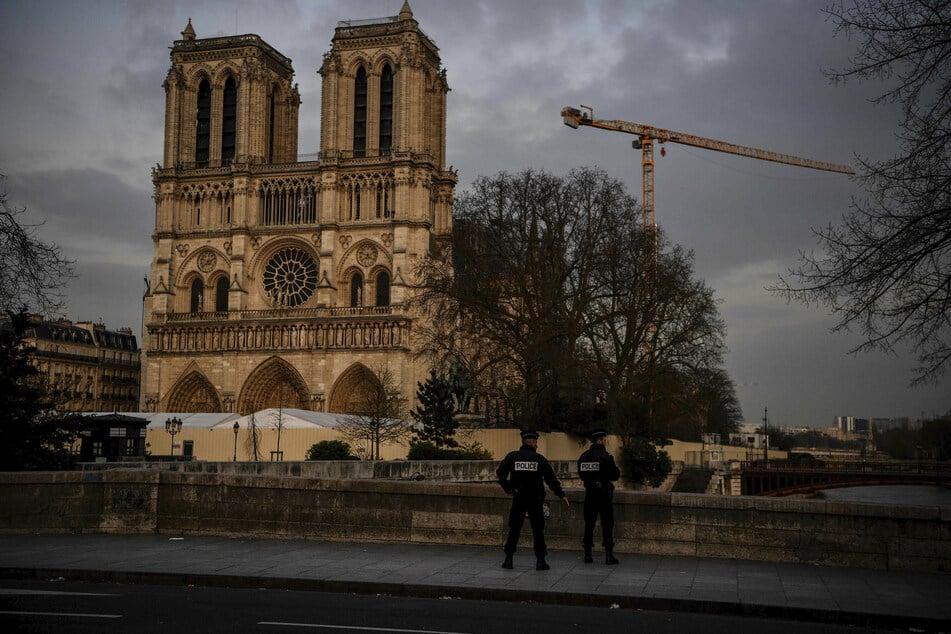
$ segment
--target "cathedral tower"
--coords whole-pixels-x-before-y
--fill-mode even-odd
[[[321,134],[318,161],[298,161],[297,148],[299,97],[291,61],[254,34],[198,40],[190,22],[173,46],[167,80],[164,164],[153,170],[156,215],[150,285],[144,301],[142,409],[147,411],[246,412],[278,406],[338,412],[360,412],[368,388],[380,386],[380,372],[386,372],[403,397],[412,403],[416,385],[428,375],[428,365],[414,355],[414,316],[407,307],[409,279],[418,261],[450,236],[455,174],[445,168],[446,79],[435,44],[420,30],[407,1],[398,16],[339,23],[319,71],[322,77]]]

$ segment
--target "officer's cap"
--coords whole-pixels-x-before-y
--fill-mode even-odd
[[[598,430],[591,433],[591,438],[592,440],[596,440],[607,437],[607,432],[602,430]]]
[[[522,431],[520,435],[523,440],[533,439],[537,440],[539,436],[537,432],[531,431]]]

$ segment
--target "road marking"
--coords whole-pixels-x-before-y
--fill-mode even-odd
[[[384,628],[323,624],[296,623],[282,622],[259,622],[258,625],[264,625],[288,627],[335,629],[354,630],[380,632],[390,632],[414,634],[468,634],[470,633],[451,632],[431,630],[402,629],[394,628]]]
[[[67,596],[120,596],[116,594],[100,593],[75,592],[55,591],[20,589],[8,589],[0,588],[0,595],[44,595]]]
[[[112,614],[94,614],[74,613],[52,612],[17,611],[0,611],[0,614],[5,615],[18,615],[41,616],[71,617],[88,618],[107,618],[111,619],[122,618],[122,615]]]

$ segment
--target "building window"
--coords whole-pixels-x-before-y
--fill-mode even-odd
[[[388,306],[390,303],[390,278],[387,272],[383,271],[377,275],[375,284],[376,298],[376,306]]]
[[[271,100],[270,101],[269,122],[268,145],[268,162],[273,163],[274,159],[275,137],[275,125],[277,105],[277,85],[275,84],[272,88]]]
[[[215,306],[215,312],[224,312],[228,310],[228,298],[229,282],[227,277],[220,277],[216,283]]]
[[[353,157],[364,157],[366,153],[367,104],[367,75],[365,69],[361,66],[358,70],[355,77],[354,108]]]
[[[387,155],[391,153],[392,139],[393,103],[393,72],[389,65],[385,65],[381,73],[380,98],[379,139],[380,155]]]
[[[237,91],[235,79],[230,77],[225,83],[223,97],[222,126],[222,147],[221,152],[222,164],[231,164],[235,158],[236,138],[237,98]]]
[[[363,305],[363,277],[359,272],[355,272],[351,277],[350,286],[350,307],[359,307]]]
[[[317,266],[312,257],[306,252],[298,248],[287,248],[277,253],[266,265],[263,276],[263,283],[265,293],[275,307],[296,307],[302,305],[311,297],[317,286]]]
[[[317,213],[318,197],[312,182],[287,182],[282,179],[271,181],[265,181],[262,185],[260,198],[262,219],[264,225],[273,225],[312,224],[317,221]]]
[[[211,113],[211,90],[209,81],[206,79],[199,84],[197,99],[195,159],[197,167],[207,167],[209,158]]]
[[[195,313],[202,312],[203,306],[203,296],[204,288],[203,281],[199,278],[193,281],[191,286],[190,305],[190,312]]]

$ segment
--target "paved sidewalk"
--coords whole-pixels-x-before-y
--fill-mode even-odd
[[[594,564],[583,564],[580,551],[553,551],[550,556],[551,571],[536,572],[530,547],[515,556],[515,570],[501,570],[502,549],[472,546],[362,543],[154,535],[41,535],[1,534],[0,539],[0,578],[26,577],[104,580],[123,582],[259,587],[430,597],[451,597],[629,608],[752,615],[870,626],[951,632],[951,575],[867,570],[705,558],[619,554],[620,566],[605,566],[597,556]]]

